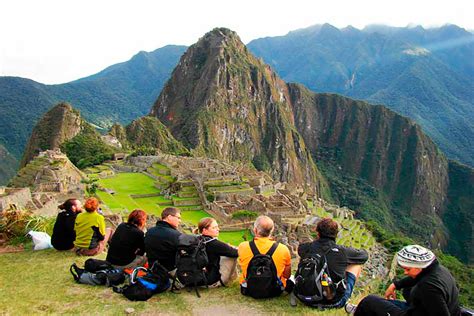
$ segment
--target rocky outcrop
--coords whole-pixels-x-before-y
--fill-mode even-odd
[[[299,85],[290,85],[296,125],[312,153],[325,149],[337,149],[338,153],[333,156],[334,160],[344,171],[365,179],[374,186],[381,189],[393,201],[406,206],[410,210],[413,217],[423,216],[427,213],[440,214],[446,195],[448,184],[448,161],[435,145],[414,122],[393,112],[382,106],[374,106],[337,95],[313,93]]]
[[[20,164],[20,168],[26,166],[38,153],[49,149],[53,150],[59,148],[61,144],[79,134],[82,128],[82,120],[78,111],[72,108],[71,104],[65,103],[60,103],[55,106],[46,113],[39,121],[34,128],[25,150],[22,160]]]
[[[227,29],[214,29],[189,48],[183,56],[168,82],[151,110],[151,115],[158,117],[171,131],[176,138],[181,141],[197,155],[204,155],[228,161],[252,162],[258,169],[267,171],[277,180],[300,184],[320,193],[325,184],[301,136],[295,127],[289,100],[288,86],[265,64],[251,55],[235,33]]]

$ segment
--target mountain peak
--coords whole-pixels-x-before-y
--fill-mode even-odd
[[[240,41],[240,39],[236,32],[224,27],[217,27],[219,28],[215,28],[204,35],[198,42],[198,43],[202,40],[213,41],[211,40],[224,41],[222,40],[236,39]]]
[[[68,103],[62,102],[52,107],[38,122],[34,128],[27,146],[20,166],[23,167],[40,152],[49,149],[53,150],[59,148],[60,144],[76,136],[82,130],[82,120],[79,112]]]

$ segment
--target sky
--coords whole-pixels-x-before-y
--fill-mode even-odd
[[[139,51],[151,51],[169,44],[191,45],[207,32],[216,27],[227,27],[237,32],[244,43],[261,37],[285,35],[290,31],[318,24],[328,23],[340,28],[350,25],[360,29],[369,24],[383,24],[395,26],[421,25],[426,28],[452,24],[474,31],[474,0],[327,0],[323,1],[317,0],[239,0],[231,1],[203,0],[195,1],[169,0],[165,1],[147,0],[0,0],[0,76],[19,76],[47,84],[64,83],[94,74],[111,65],[128,60]]]

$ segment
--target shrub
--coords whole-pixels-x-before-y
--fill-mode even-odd
[[[240,210],[232,214],[232,219],[240,220],[243,222],[248,221],[254,219],[258,216],[258,213],[254,211],[242,210]]]
[[[71,162],[81,169],[102,163],[103,162],[112,158],[114,151],[111,147],[105,144],[100,138],[100,137],[94,134],[84,134],[86,133],[78,135],[61,145],[61,150],[66,153]]]
[[[26,235],[30,230],[47,232],[51,236],[55,220],[54,218],[39,216],[35,215],[28,211],[16,210],[6,210],[8,211],[3,211],[0,217],[0,232],[5,234],[8,239],[19,238],[26,241]]]

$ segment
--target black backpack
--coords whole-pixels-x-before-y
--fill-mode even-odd
[[[86,260],[84,264],[84,268],[87,272],[91,272],[95,273],[95,272],[103,270],[114,269],[114,267],[108,262],[104,260],[90,258]]]
[[[120,288],[116,287],[113,288],[114,292],[121,293],[131,301],[146,301],[154,295],[166,291],[171,285],[169,273],[162,265],[155,261],[151,269],[147,269],[143,267],[137,267],[132,273],[130,279],[130,284]],[[140,271],[146,272],[144,276],[138,277]]]
[[[95,285],[115,286],[121,284],[125,281],[125,276],[122,270],[118,269],[109,268],[92,272],[88,271],[84,268],[85,269],[79,268],[75,263],[70,266],[70,271],[73,276],[74,280],[78,283],[82,284]]]
[[[206,241],[204,237],[199,235],[181,234],[178,239],[178,244],[176,256],[176,277],[184,286],[193,287],[195,290],[198,297],[200,297],[197,287],[203,285],[208,286],[206,274],[206,267],[209,262],[206,250],[206,243],[214,239]]]
[[[334,283],[331,279],[326,257],[327,253],[332,249],[330,248],[323,253],[317,253],[309,257],[304,258],[299,262],[295,277],[295,284],[293,294],[295,296],[302,302],[307,305],[316,306],[321,303],[330,303],[335,296],[338,285],[342,282]]]
[[[279,243],[275,242],[266,254],[261,254],[255,244],[254,240],[249,242],[249,243],[253,256],[247,268],[246,287],[242,287],[242,293],[257,299],[262,298],[267,298],[279,296],[282,293],[283,289],[282,283],[277,274],[277,270],[274,262],[272,256],[277,248]]]

